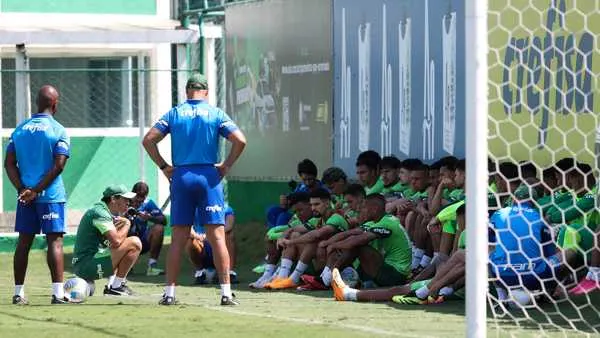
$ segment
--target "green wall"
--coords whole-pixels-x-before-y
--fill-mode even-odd
[[[62,175],[68,195],[68,209],[85,210],[101,198],[101,194],[105,187],[110,184],[119,183],[131,186],[140,179],[138,163],[139,153],[139,137],[71,137],[71,156]],[[4,171],[3,177],[4,211],[16,211],[16,193]],[[146,156],[145,175],[145,181],[150,185],[150,197],[157,199],[157,171],[150,159]],[[7,139],[3,139],[3,147],[5,147]]]
[[[75,13],[98,14],[132,14],[155,15],[157,10],[156,5],[156,0],[55,0],[0,0],[0,11],[5,12],[34,13]]]
[[[283,182],[257,182],[229,180],[228,183],[230,205],[234,208],[236,216],[236,223],[257,222],[265,222],[266,209],[271,205],[278,204],[280,194],[290,193],[287,183]]]

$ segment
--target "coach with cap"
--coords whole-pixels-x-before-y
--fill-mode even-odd
[[[167,256],[166,275],[167,283],[164,294],[159,304],[164,305],[175,305],[175,287],[181,264],[181,255],[190,235],[196,211],[199,211],[201,222],[204,226],[207,238],[213,249],[214,262],[218,272],[221,285],[221,305],[237,305],[231,290],[229,272],[230,267],[229,256],[226,245],[224,226],[225,222],[223,189],[221,181],[241,154],[246,144],[245,136],[227,114],[220,109],[207,104],[208,87],[206,78],[200,74],[194,74],[188,80],[186,86],[187,100],[162,116],[144,138],[143,144],[150,157],[171,182],[171,216],[172,232],[171,245]],[[171,135],[172,166],[168,164],[159,151],[157,145],[167,134]],[[219,162],[219,149],[220,137],[225,138],[233,144],[228,155],[224,162]]]

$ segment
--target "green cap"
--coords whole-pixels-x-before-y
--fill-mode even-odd
[[[341,179],[347,179],[347,175],[345,173],[342,168],[336,167],[330,167],[324,171],[322,178],[322,181],[327,184],[328,183],[332,183],[337,181]]]
[[[198,73],[193,73],[189,78],[186,84],[186,89],[207,90],[208,88],[208,81],[206,77],[202,74]]]
[[[119,196],[124,198],[131,199],[135,197],[136,193],[132,192],[123,185],[119,185],[111,185],[106,188],[103,193],[103,197],[105,198],[113,196]]]

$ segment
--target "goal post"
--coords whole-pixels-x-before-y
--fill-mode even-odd
[[[467,160],[466,183],[468,191],[468,203],[466,203],[466,214],[468,246],[466,264],[466,304],[467,338],[485,338],[487,331],[486,323],[487,315],[486,307],[487,285],[487,189],[488,174],[487,161],[488,146],[487,142],[488,132],[488,55],[487,20],[488,0],[466,0],[466,72],[466,129],[466,156]]]

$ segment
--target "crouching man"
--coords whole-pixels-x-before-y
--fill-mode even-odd
[[[142,248],[141,240],[137,236],[127,237],[130,226],[130,221],[123,217],[136,194],[127,190],[124,185],[111,185],[104,190],[102,199],[86,212],[81,220],[77,231],[72,264],[76,275],[92,284],[94,280],[110,276],[108,284],[104,289],[104,295],[126,296],[132,293],[125,283],[126,276],[137,260]]]

